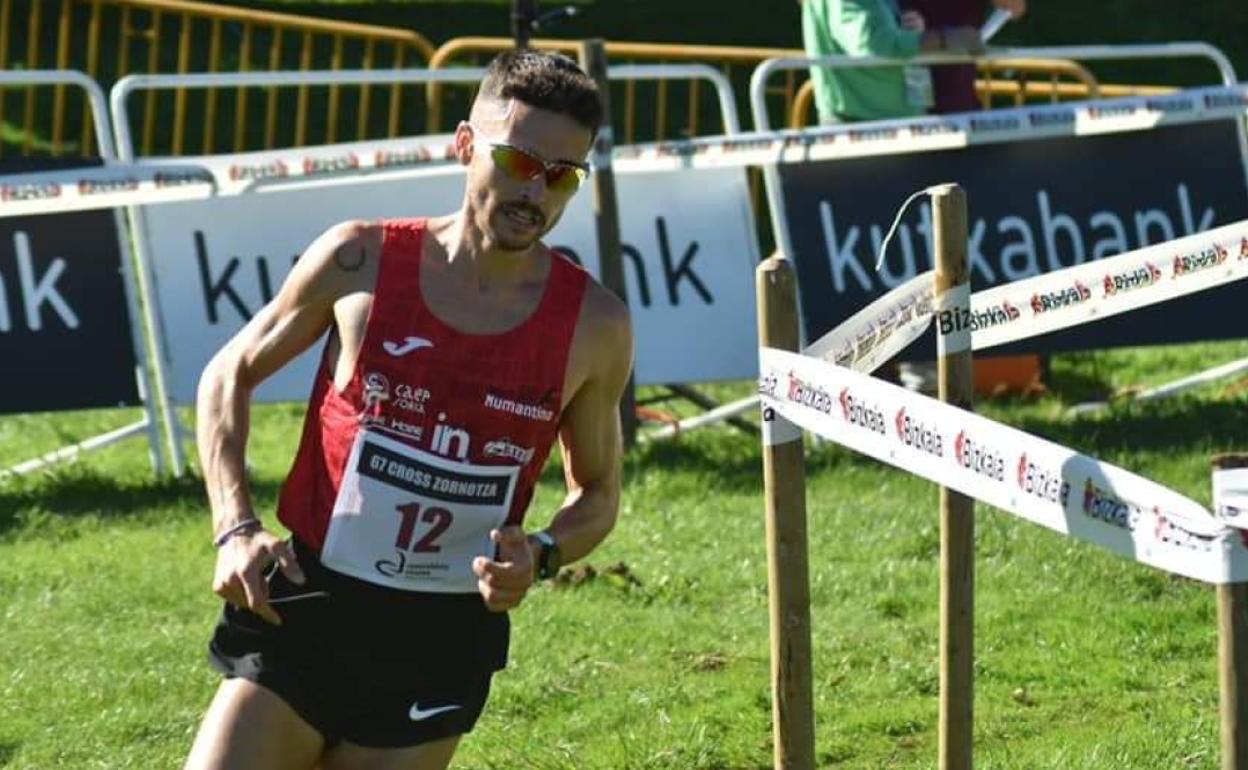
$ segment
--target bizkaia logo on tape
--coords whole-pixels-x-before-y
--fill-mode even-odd
[[[1160,282],[1163,276],[1162,270],[1149,261],[1135,269],[1115,274],[1107,274],[1103,280],[1104,297],[1112,296],[1116,294],[1153,286]]]
[[[1060,473],[1040,466],[1031,460],[1024,452],[1020,457],[1017,469],[1017,480],[1019,488],[1025,492],[1046,501],[1059,504],[1064,508],[1068,502],[1071,485]]]
[[[1038,315],[1049,312],[1079,305],[1090,299],[1092,295],[1091,290],[1081,282],[1075,281],[1074,286],[1058,291],[1034,294],[1030,303],[1034,314]]]
[[[869,403],[853,393],[847,386],[840,392],[839,399],[844,419],[852,425],[863,428],[881,435],[886,435],[884,412],[876,405]]]
[[[1173,546],[1177,548],[1204,553],[1212,552],[1218,539],[1216,535],[1195,532],[1184,527],[1173,519],[1161,513],[1159,509],[1154,507],[1153,511],[1156,517],[1156,522],[1153,532],[1154,538],[1157,542]]]
[[[1005,459],[1003,454],[996,449],[972,437],[965,429],[958,433],[954,443],[954,458],[959,465],[977,474],[985,476],[999,482],[1005,480]]]
[[[943,336],[968,330],[974,332],[1008,324],[1018,320],[1021,316],[1021,311],[1007,300],[1003,300],[1001,304],[979,309],[956,308],[941,311],[938,316],[939,333]]]
[[[1086,516],[1129,531],[1134,531],[1141,515],[1139,507],[1120,499],[1108,490],[1101,488],[1088,479],[1084,486],[1082,509]]]
[[[1178,277],[1213,268],[1225,263],[1229,255],[1227,249],[1217,243],[1209,248],[1203,250],[1196,254],[1178,255],[1173,259],[1173,276]]]
[[[832,414],[833,398],[829,392],[820,387],[809,384],[794,374],[790,372],[787,399],[792,403],[808,407],[827,414]]]
[[[923,423],[908,413],[904,405],[896,414],[894,422],[899,439],[906,445],[935,456],[944,457],[944,444],[942,435],[936,427]]]

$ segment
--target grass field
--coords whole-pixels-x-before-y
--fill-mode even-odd
[[[621,523],[606,545],[589,559],[598,576],[536,589],[516,614],[511,667],[499,676],[484,719],[463,745],[455,768],[574,770],[762,770],[771,764],[765,560],[758,442],[723,429],[684,436],[678,443],[646,446],[629,455]],[[204,642],[219,606],[209,589],[212,560],[207,513],[196,481],[152,481],[142,445],[134,441],[47,474],[0,482],[0,768],[177,768],[217,681],[204,660]],[[977,768],[1073,768],[1095,770],[1217,768],[1218,761],[1213,590],[1145,568],[981,506],[977,516]],[[935,768],[937,695],[937,494],[934,487],[826,444],[808,450],[818,760],[822,768]],[[1208,504],[1210,455],[1248,441],[1248,397],[1219,385],[1172,403],[1075,419],[1064,416],[1069,403],[1127,384],[1156,383],[1248,353],[1248,342],[1057,356],[1052,395],[1038,401],[983,404],[983,412],[1128,467]],[[301,407],[285,405],[257,408],[250,455],[259,507],[268,514],[297,439]],[[117,412],[0,418],[0,465],[126,420]],[[543,525],[560,497],[558,468],[550,468],[529,520]]]

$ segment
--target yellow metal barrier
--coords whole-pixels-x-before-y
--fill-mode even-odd
[[[644,113],[638,110],[638,82],[630,81],[615,85],[622,95],[613,95],[612,103],[623,106],[617,138],[625,144],[645,140],[661,140],[673,135],[694,136],[707,119],[719,115],[713,101],[703,98],[704,93],[696,81],[681,82],[683,101],[672,93],[678,90],[664,79],[654,83],[655,97],[652,110]],[[792,49],[608,41],[605,46],[608,55],[614,63],[701,63],[718,66],[733,83],[741,109],[747,109],[748,77],[758,64],[769,58],[803,56],[802,50]],[[429,68],[481,64],[482,59],[513,47],[511,38],[461,37],[446,42],[429,59]],[[428,84],[429,115],[428,130],[433,133],[450,127],[444,124],[446,91],[456,87],[437,84]],[[782,79],[782,84],[768,88],[768,94],[790,104],[796,93],[798,73],[788,72]],[[578,41],[551,39],[532,39],[529,44],[535,48],[557,51],[576,56]],[[643,130],[639,115],[650,117],[650,131]]]
[[[409,30],[246,9],[192,0],[0,0],[0,67],[82,69],[107,88],[116,79],[135,72],[245,71],[253,69],[394,68],[420,65],[434,54],[434,46],[419,33]],[[247,149],[246,125],[254,94],[239,88],[222,95],[212,88],[195,94],[182,90],[159,94],[150,90],[139,105],[143,154],[219,151],[221,131],[233,134],[232,149]],[[267,89],[263,105],[263,147],[272,147],[278,142],[334,141],[350,131],[365,139],[370,107],[375,106],[368,86],[328,88],[327,99],[314,102],[307,88],[300,89],[294,105],[285,105],[273,88]],[[67,102],[67,90],[61,85],[47,98],[24,86],[20,114],[8,120],[19,125],[22,154],[46,147],[50,154],[90,154],[94,149],[93,127],[85,100],[74,94],[81,107]],[[402,92],[392,88],[384,122],[394,135],[399,130]],[[345,133],[337,118],[349,105],[358,114]],[[15,104],[0,90],[0,128]],[[71,115],[78,115],[77,142],[68,140]],[[310,137],[309,126],[324,124],[324,131]],[[43,46],[55,28],[55,47]],[[279,129],[292,126],[289,136],[279,136]],[[278,114],[294,118],[279,121]]]

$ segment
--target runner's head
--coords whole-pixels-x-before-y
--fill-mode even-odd
[[[487,248],[509,251],[525,251],[557,222],[569,200],[588,173],[586,159],[604,114],[595,83],[569,58],[553,53],[523,49],[504,52],[491,61],[468,120],[459,124],[455,136],[457,155],[468,168],[466,202],[471,224],[482,234]]]

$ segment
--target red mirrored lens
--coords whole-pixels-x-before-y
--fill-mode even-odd
[[[560,164],[546,169],[546,184],[549,189],[561,192],[568,192],[577,189],[584,178],[584,171],[577,167],[564,164]]]
[[[540,160],[525,152],[513,147],[502,145],[495,145],[492,151],[492,157],[496,165],[515,179],[525,181],[535,178],[545,171],[545,166]]]
[[[586,176],[586,171],[575,166],[563,163],[548,165],[538,158],[518,148],[506,145],[494,145],[492,149],[492,157],[496,165],[513,178],[520,181],[528,181],[544,175],[546,184],[549,189],[559,192],[570,192],[577,189]]]

